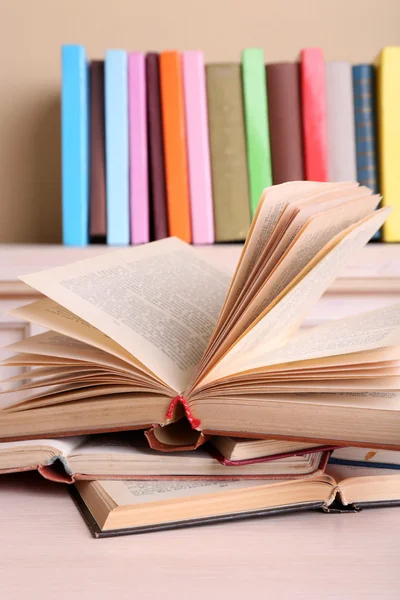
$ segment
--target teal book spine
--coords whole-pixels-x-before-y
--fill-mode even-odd
[[[353,66],[353,82],[354,104],[356,147],[357,171],[357,179],[360,184],[369,187],[375,193],[379,193],[378,173],[377,134],[376,109],[376,88],[375,69],[372,64],[362,64]],[[376,241],[380,239],[380,231],[377,231],[372,240]]]
[[[129,140],[128,117],[128,59],[126,51],[113,49],[106,52],[105,61],[105,111],[106,165],[107,245],[128,245],[130,241],[129,181]]]
[[[71,246],[86,246],[89,242],[89,85],[88,64],[84,47],[79,45],[63,45],[61,51],[62,86],[61,93],[62,163],[62,202],[63,244]]]
[[[266,74],[265,68],[264,53],[262,49],[254,48],[246,48],[242,54],[242,68],[247,154],[250,194],[250,205],[252,217],[254,215],[263,189],[272,185],[272,173],[268,113]]]

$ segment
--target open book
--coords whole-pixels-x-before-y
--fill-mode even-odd
[[[233,277],[198,257],[195,249],[174,238],[115,252],[20,278],[47,297],[11,312],[15,316],[48,328],[47,332],[13,344],[5,364],[32,369],[11,378],[0,398],[0,439],[4,440],[164,426],[185,416],[201,442],[205,434],[296,440],[322,444],[400,447],[400,306],[381,309],[301,331],[300,326],[311,307],[319,298],[352,254],[367,242],[390,213],[389,207],[374,211],[380,198],[354,183],[291,182],[265,189]]]
[[[209,443],[215,450],[214,454],[224,465],[234,465],[238,466],[258,462],[262,462],[295,455],[307,454],[317,452],[324,452],[332,449],[331,446],[312,445],[308,442],[304,442],[268,439],[236,438],[228,436],[214,436],[209,439]]]
[[[142,432],[121,432],[117,434],[101,434],[90,436],[75,436],[59,439],[42,439],[0,443],[0,474],[37,469],[46,478],[55,481],[70,483],[80,479],[108,479],[112,478],[125,479],[194,479],[211,477],[217,480],[293,478],[308,476],[315,473],[323,473],[329,456],[329,452],[316,452],[309,454],[287,456],[276,460],[231,466],[226,466],[220,461],[213,457],[212,448],[206,445],[192,452],[175,452],[161,453],[149,447]]]
[[[317,509],[327,512],[356,511],[363,507],[400,505],[400,475],[395,471],[338,466],[328,466],[327,473],[313,476],[305,479],[282,482],[239,481],[235,482],[222,482],[213,480],[193,481],[89,481],[78,481],[72,491],[74,498],[94,536],[99,537],[134,533],[250,517],[277,514],[296,510]]]

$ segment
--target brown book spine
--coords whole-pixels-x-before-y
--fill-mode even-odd
[[[150,182],[150,208],[151,236],[153,240],[159,240],[168,237],[168,221],[166,199],[166,185],[164,159],[164,150],[162,126],[161,100],[160,81],[159,55],[156,53],[148,53],[146,56],[146,76],[148,132],[149,168]]]
[[[107,230],[106,221],[106,186],[105,163],[105,116],[104,93],[104,61],[93,61],[90,65],[90,219],[89,230],[91,242],[95,241],[105,242]]]
[[[268,97],[271,154],[272,160],[273,184],[279,184],[288,181],[296,181],[304,179],[302,136],[300,76],[300,66],[296,63],[283,62],[266,65]]]

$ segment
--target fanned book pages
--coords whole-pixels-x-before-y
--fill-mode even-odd
[[[329,465],[325,474],[318,474],[301,480],[260,482],[256,481],[223,482],[214,480],[192,481],[78,481],[72,489],[74,498],[94,536],[102,537],[135,533],[245,518],[312,509],[327,512],[355,512],[365,507],[391,506],[400,504],[400,472],[384,469],[370,469]]]
[[[75,480],[86,479],[135,479],[139,480],[154,479],[196,479],[210,477],[216,480],[261,479],[294,479],[323,473],[329,456],[329,452],[316,452],[300,455],[292,455],[264,462],[247,463],[229,467],[213,455],[212,447],[206,444],[192,452],[174,452],[162,453],[149,447],[143,432],[121,432],[117,434],[101,434],[90,436],[75,436],[58,439],[42,439],[0,443],[0,474],[38,469],[41,475],[50,480],[71,483]]]
[[[400,305],[334,321],[311,329],[299,330],[305,316],[356,250],[366,243],[387,217],[391,208],[375,209],[380,199],[365,188],[352,183],[291,182],[268,188],[263,193],[233,278],[200,258],[194,248],[175,238],[118,251],[20,278],[44,295],[43,299],[12,311],[14,315],[50,330],[12,345],[4,364],[32,369],[11,378],[2,388],[0,419],[0,439],[4,440],[148,428],[154,446],[168,430],[168,425],[180,419],[190,423],[198,446],[208,434],[295,440],[321,444],[400,448]]]

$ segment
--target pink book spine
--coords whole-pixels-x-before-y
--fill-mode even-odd
[[[129,135],[130,169],[129,177],[130,187],[130,228],[131,244],[141,244],[149,242],[149,201],[148,178],[147,133],[146,94],[145,65],[145,57],[143,53],[135,52],[128,55],[128,91],[129,113]]]
[[[187,136],[187,143],[189,170],[190,198],[192,229],[192,240],[194,244],[212,244],[215,240],[212,190],[209,143],[204,57],[201,51],[187,51],[182,53],[183,63],[184,89]]]

